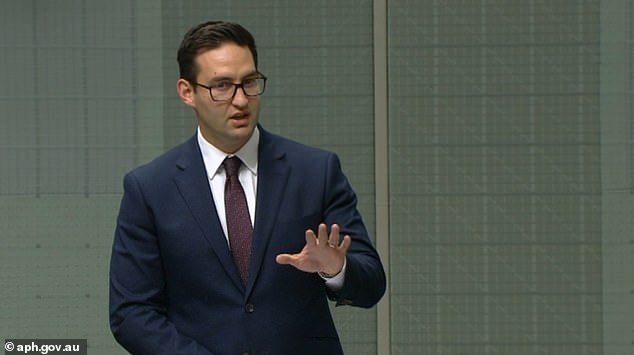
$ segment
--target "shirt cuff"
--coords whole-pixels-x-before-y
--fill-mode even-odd
[[[347,262],[347,258],[344,258],[344,263],[342,268],[340,272],[334,276],[332,277],[324,277],[321,273],[317,273],[321,278],[325,280],[325,283],[328,288],[333,291],[337,291],[343,288],[345,277],[346,268]]]

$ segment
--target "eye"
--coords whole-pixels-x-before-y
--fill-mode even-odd
[[[220,91],[228,91],[232,89],[234,85],[233,84],[232,82],[228,81],[221,81],[212,85],[212,89]]]
[[[257,78],[248,78],[243,80],[243,86],[246,87],[252,87],[257,86]]]

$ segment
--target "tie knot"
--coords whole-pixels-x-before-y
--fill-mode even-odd
[[[234,157],[228,157],[223,161],[223,165],[225,169],[227,176],[237,176],[238,174],[239,169],[242,163],[242,161],[236,156],[232,156]]]

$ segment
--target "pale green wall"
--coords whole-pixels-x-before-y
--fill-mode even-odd
[[[632,92],[634,74],[632,58],[633,8],[629,1],[339,1],[214,1],[82,0],[36,1],[3,1],[0,5],[0,271],[0,338],[88,338],[90,354],[123,354],[110,335],[107,316],[108,262],[123,173],[194,134],[194,115],[177,100],[174,84],[178,74],[175,52],[185,30],[192,25],[212,18],[239,21],[254,33],[259,46],[260,68],[269,78],[261,119],[266,129],[337,152],[360,198],[360,208],[373,235],[377,220],[389,222],[389,235],[376,235],[388,262],[390,293],[379,310],[332,309],[348,354],[377,354],[381,340],[391,354],[558,354],[632,354],[634,251],[631,232],[634,209]],[[375,185],[375,144],[388,141],[388,156],[376,166],[388,166],[389,184]],[[373,29],[378,21],[387,21],[385,53],[376,52]],[[388,104],[387,129],[375,132],[375,103]],[[375,77],[387,75],[387,96],[375,96]],[[388,209],[375,208],[375,190],[388,193]],[[385,6],[385,17],[378,17],[373,5]],[[373,66],[376,59],[388,58],[386,67]]]
[[[392,354],[600,354],[602,350],[602,315],[601,180],[599,100],[599,1],[422,2],[427,6],[414,6],[409,1],[391,1],[389,68],[390,107],[391,285]]]

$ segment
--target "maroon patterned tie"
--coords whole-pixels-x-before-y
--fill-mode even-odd
[[[239,169],[242,163],[238,157],[234,156],[225,158],[223,164],[226,172],[225,195],[225,209],[229,242],[234,261],[239,271],[242,282],[246,285],[248,277],[249,262],[251,251],[251,242],[253,230],[248,209],[247,201],[242,187],[238,179]]]

